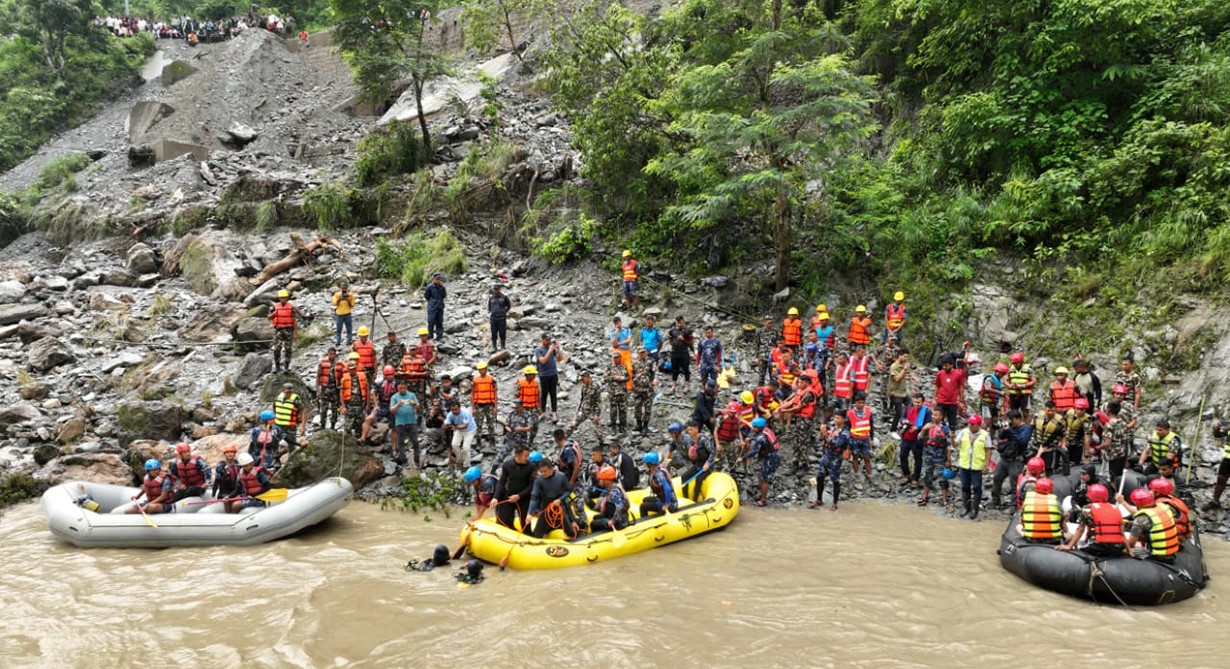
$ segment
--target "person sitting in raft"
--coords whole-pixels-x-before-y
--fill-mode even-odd
[[[691,442],[688,448],[683,454],[688,464],[682,475],[682,480],[690,483],[681,491],[683,496],[700,502],[700,492],[702,484],[712,470],[715,461],[716,451],[708,434],[701,434],[699,423],[694,420],[688,423],[688,437]]]
[[[1116,496],[1116,501],[1127,507],[1132,514],[1129,534],[1127,538],[1127,547],[1131,555],[1173,565],[1175,555],[1179,549],[1178,529],[1173,518],[1168,510],[1157,505],[1153,493],[1146,488],[1138,488],[1131,493],[1131,504],[1126,503],[1121,493]]]
[[[534,481],[528,512],[530,519],[537,519],[531,524],[527,533],[536,538],[545,537],[552,529],[562,529],[569,539],[575,538],[579,530],[577,523],[571,518],[564,500],[571,491],[567,477],[556,470],[554,461],[548,458],[543,458],[539,452],[538,475]]]
[[[1071,496],[1071,505],[1069,518],[1071,522],[1080,522],[1080,509],[1089,504],[1088,491],[1091,486],[1100,482],[1094,465],[1083,465],[1079,471],[1078,480]]]
[[[629,508],[629,501],[623,488],[616,480],[618,475],[614,467],[607,465],[598,470],[597,479],[600,487],[603,491],[595,506],[597,514],[590,522],[590,532],[598,532],[626,527],[628,523],[627,517]]]
[[[1190,508],[1185,502],[1174,495],[1174,486],[1171,480],[1159,477],[1149,481],[1149,490],[1154,493],[1156,504],[1169,511],[1175,522],[1179,542],[1185,541],[1192,535],[1192,525]]]
[[[1123,531],[1123,518],[1118,507],[1109,503],[1109,493],[1107,488],[1098,482],[1090,485],[1087,492],[1088,504],[1080,508],[1073,507],[1073,511],[1077,513],[1079,526],[1063,545],[1059,546],[1056,550],[1067,551],[1078,547],[1082,541],[1088,539],[1088,543],[1080,548],[1084,553],[1101,557],[1108,557],[1127,554],[1126,542]]]
[[[674,492],[669,475],[660,467],[661,457],[657,452],[649,452],[642,456],[642,461],[645,465],[648,473],[648,485],[653,494],[644,498],[640,507],[640,517],[644,518],[657,514],[678,511],[678,500]]]
[[[137,501],[141,495],[132,497],[134,504],[125,510],[125,514],[134,514],[138,513],[155,514],[170,512],[173,508],[172,504],[174,496],[172,476],[162,471],[161,461],[150,458],[143,464],[146,474],[142,482],[142,493],[146,499],[144,503]]]
[[[476,465],[466,470],[464,477],[465,482],[475,490],[475,512],[473,521],[483,517],[493,501],[498,480],[493,474],[483,474],[480,467]]]
[[[411,559],[405,567],[406,571],[428,572],[437,567],[448,565],[450,560],[450,553],[446,545],[439,544],[434,548],[432,557],[421,561],[419,560]]]
[[[1033,456],[1026,463],[1024,471],[1018,476],[1015,487],[1015,497],[1018,509],[1020,509],[1026,494],[1033,489],[1037,480],[1045,475],[1045,461],[1040,456]]]
[[[238,447],[235,443],[224,445],[222,451],[223,459],[215,466],[212,489],[212,496],[215,500],[220,498],[220,492],[232,491],[237,482],[240,468],[236,459]]]
[[[204,459],[199,456],[193,457],[191,445],[187,443],[181,443],[176,446],[177,458],[171,462],[169,469],[174,482],[174,501],[179,501],[188,497],[203,497],[213,472]]]
[[[1048,478],[1039,478],[1034,485],[1034,489],[1025,494],[1021,511],[1021,522],[1017,527],[1025,541],[1031,543],[1057,545],[1061,544],[1063,537],[1063,524],[1062,513],[1058,499],[1053,493],[1053,481]]]
[[[266,492],[270,489],[269,477],[263,468],[254,467],[255,460],[250,453],[240,453],[237,458],[240,470],[235,487],[230,492],[227,497],[241,498],[226,502],[226,512],[231,513],[236,513],[245,508],[265,507],[266,503],[256,497]]]

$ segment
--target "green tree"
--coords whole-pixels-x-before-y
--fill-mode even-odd
[[[17,0],[11,5],[5,22],[8,28],[41,44],[47,66],[57,72],[63,71],[68,61],[68,41],[71,36],[85,36],[90,30],[92,21],[100,8],[93,0]]]
[[[449,73],[448,61],[438,44],[427,39],[430,22],[434,20],[441,3],[437,0],[383,0],[376,2],[365,0],[332,0],[335,23],[333,37],[356,73],[356,81],[372,100],[388,100],[393,84],[401,79],[409,80],[415,100],[423,149],[426,155],[432,155],[430,134],[423,108],[423,94],[428,83]]]
[[[544,6],[542,0],[466,0],[462,6],[462,16],[467,40],[479,53],[487,53],[505,46],[502,42],[507,41],[507,47],[520,62],[524,62],[519,34],[514,25],[519,22],[532,20]]]

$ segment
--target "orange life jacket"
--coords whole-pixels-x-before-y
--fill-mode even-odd
[[[850,364],[854,365],[854,386],[855,390],[865,391],[869,385],[869,370],[868,366],[870,358],[867,356],[855,357],[850,359]]]
[[[853,394],[853,390],[851,374],[852,362],[848,362],[843,366],[839,364],[836,366],[834,388],[833,393],[835,397],[850,399]]]
[[[850,327],[848,331],[847,340],[848,344],[853,345],[865,345],[870,343],[870,338],[869,329],[871,319],[867,317],[860,318],[856,316],[852,319]]]
[[[398,375],[410,381],[424,381],[429,377],[428,372],[426,368],[424,359],[420,356],[414,355],[408,355],[403,357],[403,361]]]
[[[854,408],[847,410],[847,419],[850,426],[850,432],[852,438],[859,439],[867,439],[871,436],[872,414],[870,407],[864,407],[862,415]]]
[[[359,365],[365,370],[372,370],[375,366],[375,351],[373,343],[369,340],[365,341],[359,340],[354,342],[353,346],[353,350],[359,354]]]
[[[1123,532],[1123,519],[1117,507],[1108,503],[1094,502],[1089,507],[1093,525],[1091,529],[1093,536],[1092,542],[1099,544],[1110,544],[1121,545],[1125,544],[1125,538]]]
[[[894,329],[899,329],[904,322],[906,310],[904,304],[899,304],[894,302],[889,304],[886,309],[886,322],[889,328]]]
[[[1056,411],[1062,413],[1074,408],[1075,401],[1078,396],[1075,383],[1071,380],[1067,380],[1066,383],[1062,383],[1058,380],[1052,382],[1050,390],[1051,394],[1051,399],[1055,404]]]
[[[493,375],[488,374],[473,376],[472,399],[473,405],[478,406],[493,405],[497,404],[497,399],[495,381]]]
[[[634,281],[638,279],[638,275],[637,271],[638,267],[637,263],[634,259],[630,259],[622,264],[622,276],[624,281]]]
[[[270,318],[272,326],[276,329],[295,328],[296,324],[294,313],[294,307],[288,302],[279,302],[274,305]]]
[[[349,372],[342,377],[341,392],[341,400],[349,402],[354,396],[354,388],[356,376],[358,381],[358,388],[359,392],[358,399],[365,401],[368,397],[368,381],[366,372],[359,368],[354,374]]]
[[[797,347],[801,345],[802,337],[802,321],[796,317],[788,317],[783,323],[783,339],[787,346]]]
[[[326,357],[319,362],[317,384],[318,388],[331,388],[337,385],[336,366],[336,361],[331,361]]]
[[[1044,540],[1062,539],[1062,514],[1058,502],[1053,494],[1042,494],[1031,490],[1025,497],[1021,512],[1021,517],[1023,529],[1022,535],[1027,539]]]
[[[1173,517],[1178,534],[1178,539],[1180,542],[1185,540],[1191,536],[1190,508],[1180,499],[1173,496],[1157,497],[1157,503],[1164,503],[1171,508]]]
[[[518,396],[521,400],[524,407],[528,410],[537,410],[539,406],[539,387],[536,380],[531,381],[524,378],[518,380]]]

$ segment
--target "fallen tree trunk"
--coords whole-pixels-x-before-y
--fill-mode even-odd
[[[318,254],[329,248],[337,249],[340,259],[344,259],[344,247],[339,241],[322,233],[311,243],[305,243],[300,233],[290,233],[292,248],[284,258],[269,264],[256,276],[247,280],[252,285],[260,285],[278,275],[302,264],[307,264]]]

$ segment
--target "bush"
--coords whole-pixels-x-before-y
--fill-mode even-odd
[[[419,234],[410,235],[399,243],[392,243],[382,238],[377,240],[376,272],[383,278],[398,279],[413,287],[423,287],[435,271],[454,275],[467,271],[468,263],[460,244],[454,236],[446,230],[440,230],[431,239]]]
[[[331,230],[376,225],[381,224],[383,207],[388,197],[387,183],[380,188],[367,190],[359,188],[352,188],[336,182],[327,182],[305,193],[303,206],[315,220],[318,228],[322,230]]]
[[[14,473],[0,477],[0,509],[40,496],[48,487],[48,483],[37,480],[25,473]]]
[[[532,244],[532,252],[552,264],[562,264],[582,259],[592,252],[591,240],[597,229],[597,222],[582,213],[576,220],[562,224],[550,231],[545,239],[534,240]]]
[[[31,199],[38,200],[53,194],[64,194],[75,192],[78,187],[76,182],[75,175],[92,164],[92,160],[85,153],[73,153],[52,158],[44,166],[31,189]]]
[[[363,138],[358,144],[356,149],[358,154],[355,164],[356,183],[363,187],[375,186],[392,177],[413,173],[427,163],[427,156],[422,152],[416,129],[410,125],[394,121],[386,129],[376,131]]]

